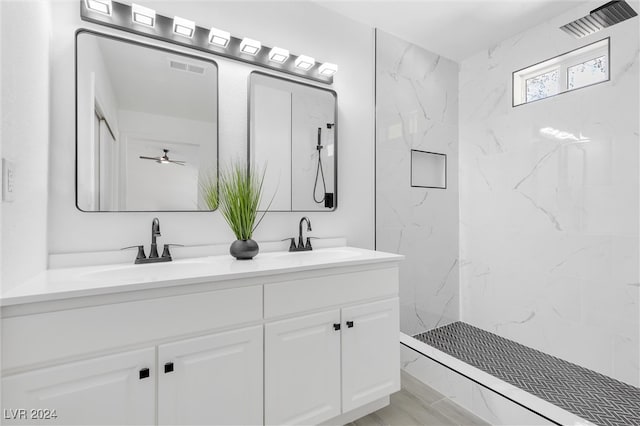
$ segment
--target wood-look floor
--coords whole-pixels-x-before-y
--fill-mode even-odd
[[[402,371],[402,389],[391,396],[390,405],[348,424],[348,426],[407,426],[448,425],[488,425],[488,423],[456,404],[443,395]]]

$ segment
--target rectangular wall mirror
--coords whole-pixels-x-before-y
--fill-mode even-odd
[[[334,211],[337,205],[337,96],[334,91],[288,80],[253,71],[250,76],[249,121],[249,163],[266,170],[264,185],[264,197],[260,208],[265,209],[274,193],[275,195],[269,209],[273,211]]]
[[[218,174],[218,77],[217,66],[213,61],[119,38],[82,30],[76,34],[76,205],[82,211],[185,211],[208,210],[201,196],[201,183]]]

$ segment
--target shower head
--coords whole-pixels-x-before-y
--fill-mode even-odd
[[[587,15],[560,27],[562,30],[576,38],[581,38],[597,32],[604,28],[611,26],[637,16],[636,11],[623,0],[613,0],[593,10]]]

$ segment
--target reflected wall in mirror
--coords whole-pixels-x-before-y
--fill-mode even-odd
[[[218,75],[216,63],[208,60],[160,48],[82,30],[76,35],[76,138],[76,202],[79,209],[85,211],[182,211],[209,210],[201,196],[201,183],[218,174]]]
[[[280,78],[253,71],[250,76],[249,126],[249,161],[260,168],[265,167],[264,194],[276,194],[268,210],[275,211],[334,211],[337,205],[337,94],[333,91]],[[261,210],[265,210],[271,199],[262,200]]]

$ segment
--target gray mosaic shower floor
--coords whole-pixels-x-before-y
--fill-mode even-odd
[[[640,389],[595,372],[493,334],[462,322],[456,322],[415,336],[413,337],[429,345],[539,397],[598,425],[640,425]]]

